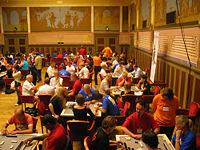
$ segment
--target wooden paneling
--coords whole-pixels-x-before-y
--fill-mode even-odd
[[[196,84],[196,88],[194,89],[195,91],[194,101],[199,102],[200,100],[200,79],[197,79],[195,80]]]
[[[176,74],[175,81],[176,79],[175,86],[175,93],[177,96],[179,91],[179,87],[180,75],[180,70],[178,69],[176,69]]]
[[[193,87],[192,89],[193,85],[194,80],[193,82],[194,78],[191,74],[190,79],[189,87],[191,87],[187,90],[189,90],[189,95],[188,99],[191,100],[186,102],[186,106],[190,106],[190,105],[191,101],[193,101],[191,98],[192,98]]]
[[[174,67],[171,67],[171,84],[170,84],[172,89],[173,87],[174,89],[174,76],[175,78],[174,73]]]

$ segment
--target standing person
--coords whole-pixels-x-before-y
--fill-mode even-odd
[[[196,140],[195,136],[190,129],[189,125],[189,121],[187,117],[183,115],[179,115],[181,116],[176,116],[176,127],[177,129],[172,140],[172,144],[176,145],[175,146],[175,149],[178,150],[196,150],[196,144],[195,140]]]
[[[42,58],[37,51],[35,61],[35,68],[37,69],[37,73],[38,81],[39,83],[41,81],[41,77],[42,63]]]
[[[79,50],[79,54],[83,56],[85,56],[87,53],[86,49],[81,46],[81,48]]]
[[[105,54],[106,58],[110,58],[112,55],[112,51],[110,47],[105,47],[102,52]]]
[[[154,114],[154,118],[157,122],[159,124],[160,130],[159,134],[166,134],[169,139],[170,140],[171,140],[174,129],[175,123],[176,111],[178,108],[178,99],[174,94],[172,89],[170,88],[164,88],[164,89],[161,94],[156,95],[153,100],[152,104],[152,108],[155,112]]]
[[[19,86],[21,86],[20,80],[21,78],[21,72],[19,66],[20,65],[15,65],[13,69],[13,74],[12,75],[14,79],[15,83],[15,90],[17,91],[18,101],[15,105],[20,105],[21,104],[21,100],[20,93],[18,89]]]
[[[100,71],[101,67],[100,66],[102,61],[100,57],[99,58],[99,53],[95,53],[97,54],[93,57],[94,68],[95,76],[95,85],[98,85],[97,76]]]

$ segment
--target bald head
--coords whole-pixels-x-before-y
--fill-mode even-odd
[[[26,80],[27,80],[31,83],[33,80],[33,76],[30,74],[26,76]]]
[[[84,91],[87,93],[85,94],[90,94],[91,93],[90,86],[89,84],[85,84],[84,87]]]
[[[18,120],[22,121],[24,118],[24,111],[21,109],[19,108],[15,110],[15,116]]]

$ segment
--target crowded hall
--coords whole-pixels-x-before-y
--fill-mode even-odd
[[[0,0],[0,150],[136,150],[200,150],[200,0]]]

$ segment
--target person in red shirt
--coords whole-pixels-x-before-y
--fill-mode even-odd
[[[140,100],[138,100],[136,104],[136,112],[129,116],[123,124],[121,128],[126,134],[132,137],[137,139],[141,139],[143,133],[148,130],[153,129],[153,131],[157,134],[159,131],[160,130],[158,125],[154,119],[151,115],[145,112],[145,105],[144,101]]]
[[[79,54],[83,56],[85,56],[87,53],[86,48],[85,50],[82,46],[79,50]]]
[[[16,109],[14,115],[12,115],[10,119],[9,119],[5,125],[2,130],[2,134],[28,134],[33,133],[33,122],[32,118],[29,114],[23,113],[25,112],[21,109]],[[16,129],[10,132],[7,131],[7,127],[12,124],[15,124]]]
[[[128,73],[125,71],[123,71],[122,76],[118,78],[118,79],[116,83],[117,86],[124,86],[126,82],[127,83],[130,83],[131,85],[131,79],[132,78],[128,77]]]
[[[72,146],[66,134],[64,127],[58,123],[57,122],[55,118],[52,115],[48,114],[42,118],[42,123],[49,131],[50,129],[50,133],[48,134],[43,135],[39,136],[35,136],[28,139],[24,141],[24,144],[28,145],[34,140],[39,140],[43,141],[42,149],[49,150],[61,150],[67,148],[67,150],[72,150]]]
[[[62,54],[60,52],[57,56],[57,58],[64,58]]]
[[[81,82],[78,78],[78,76],[74,73],[72,73],[70,78],[71,78],[72,83],[73,81],[73,87],[69,94],[67,95],[68,97],[77,95],[79,91],[80,91],[82,87],[82,83]]]

